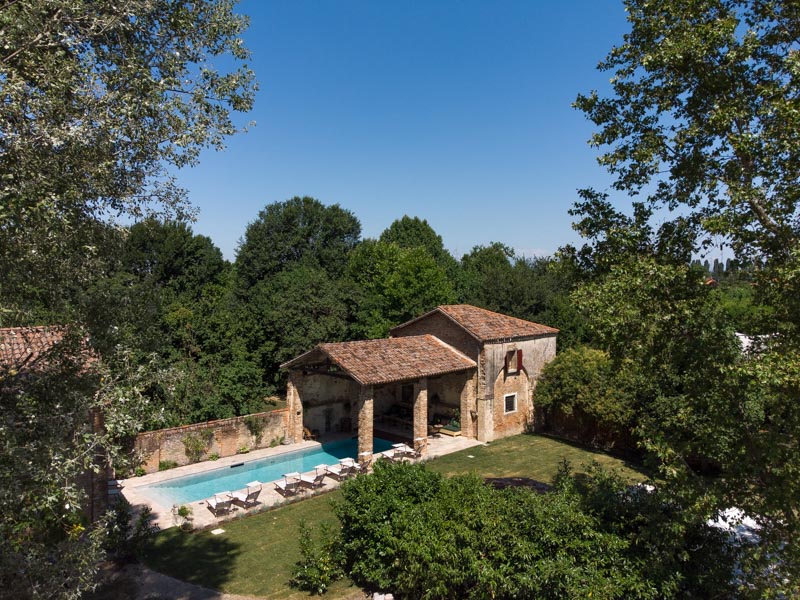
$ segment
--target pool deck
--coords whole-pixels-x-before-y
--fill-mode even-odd
[[[147,493],[147,486],[173,478],[202,473],[236,464],[322,446],[318,441],[305,441],[300,443],[256,450],[243,455],[236,455],[219,459],[215,461],[206,461],[119,481],[122,495],[137,510],[149,505],[153,512],[154,523],[162,529],[173,527],[177,525],[171,506],[164,506]],[[339,486],[339,482],[330,477],[325,477],[323,486],[317,490],[300,492],[295,496],[285,497],[278,492],[273,482],[263,482],[262,490],[256,505],[247,509],[237,506],[228,514],[216,516],[208,508],[205,500],[186,503],[192,510],[191,520],[195,528],[207,528],[231,519],[327,492]],[[426,455],[416,461],[422,461],[483,444],[472,438],[439,436],[428,438]],[[314,471],[307,473],[313,475]]]

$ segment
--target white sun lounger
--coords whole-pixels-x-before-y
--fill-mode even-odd
[[[316,489],[322,487],[324,484],[324,480],[326,473],[327,465],[319,465],[315,467],[315,475],[313,476],[304,474],[300,475],[300,485],[309,489]]]
[[[232,500],[229,490],[215,494],[212,498],[207,499],[206,503],[208,507],[215,516],[230,512],[232,509]]]
[[[326,474],[330,476],[339,481],[346,479],[352,472],[354,468],[354,465],[344,464],[337,464],[339,465],[326,466]]]
[[[238,491],[231,494],[230,495],[234,503],[240,504],[245,508],[258,503],[257,500],[262,490],[262,485],[259,481],[248,482],[246,489],[246,494]]]
[[[282,480],[275,481],[275,485],[278,492],[285,496],[294,495],[300,491],[300,480],[299,473],[290,473],[284,475]]]

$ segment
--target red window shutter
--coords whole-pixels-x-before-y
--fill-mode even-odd
[[[507,352],[505,353],[504,362],[504,368],[506,372],[508,372],[509,366],[509,353]]]
[[[521,372],[523,368],[523,353],[521,348],[517,352],[517,372]]]

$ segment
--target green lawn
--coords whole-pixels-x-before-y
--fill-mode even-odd
[[[144,562],[153,569],[186,581],[229,593],[258,596],[273,599],[308,598],[307,594],[288,587],[292,566],[300,558],[297,540],[299,523],[304,520],[311,525],[337,522],[330,508],[330,499],[338,497],[337,491],[253,516],[223,523],[225,533],[216,537],[207,531],[185,534],[175,528],[159,533],[154,549]],[[486,477],[527,477],[550,483],[564,457],[572,463],[576,476],[583,472],[582,465],[596,461],[608,467],[620,468],[625,477],[635,480],[644,477],[637,467],[605,453],[588,450],[572,444],[537,435],[519,435],[432,460],[428,464],[431,469],[450,475],[474,472]],[[348,580],[335,585],[325,597],[340,599],[356,595],[358,591]]]

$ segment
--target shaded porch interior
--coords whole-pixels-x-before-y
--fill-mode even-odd
[[[302,407],[303,437],[324,441],[359,432],[359,416],[358,410],[361,386],[352,379],[344,379],[334,371],[329,374],[305,372],[296,388]],[[373,436],[392,441],[411,443],[414,439],[414,410],[416,394],[423,385],[421,380],[389,383],[373,386]],[[445,435],[462,433],[461,412],[464,374],[451,374],[426,378],[427,398],[425,414],[426,435],[432,435],[440,429],[446,431]]]

